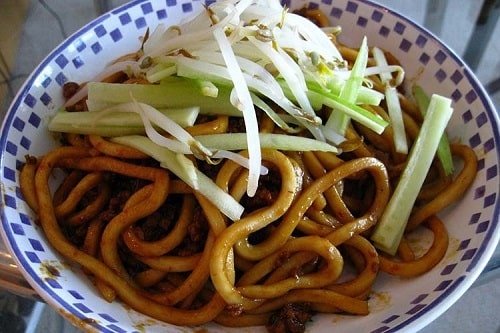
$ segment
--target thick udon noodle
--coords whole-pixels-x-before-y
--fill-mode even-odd
[[[447,230],[436,214],[460,198],[472,182],[476,172],[476,156],[470,148],[459,144],[451,144],[452,154],[464,163],[455,177],[446,177],[439,163],[435,162],[409,219],[407,234],[421,225],[434,233],[432,246],[422,255],[415,255],[405,235],[400,245],[397,257],[390,257],[377,251],[368,238],[383,211],[405,163],[406,156],[395,153],[390,126],[380,136],[353,122],[346,133],[351,151],[338,155],[322,152],[283,152],[272,150],[262,150],[264,164],[271,170],[270,176],[262,180],[256,198],[245,197],[247,171],[230,160],[219,166],[199,165],[218,185],[246,206],[245,215],[238,221],[229,221],[204,197],[147,158],[143,153],[96,136],[65,135],[65,144],[38,159],[30,157],[20,173],[21,190],[28,205],[37,213],[41,227],[51,245],[66,258],[79,264],[105,299],[111,301],[117,298],[139,312],[175,325],[198,325],[212,321],[229,326],[272,325],[277,319],[272,315],[288,304],[307,304],[309,312],[369,314],[368,301],[374,282],[381,271],[403,277],[413,277],[429,271],[444,257],[448,244]],[[194,135],[228,132],[234,126],[235,120],[224,116],[203,119],[187,130]],[[423,118],[414,103],[400,94],[406,130],[411,143],[417,135]],[[50,190],[49,182],[54,169],[64,169],[67,175],[53,195]],[[274,125],[265,115],[260,115],[261,132],[276,132]],[[357,50],[339,45],[342,55],[352,63]],[[388,120],[387,112],[383,106],[363,106]],[[346,277],[345,266],[353,266],[356,273]],[[383,88],[377,78],[372,77],[375,87]],[[110,79],[123,82],[123,74]],[[323,117],[331,111],[323,109]]]

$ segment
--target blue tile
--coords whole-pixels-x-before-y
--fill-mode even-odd
[[[137,29],[140,29],[146,26],[147,25],[146,21],[144,17],[141,17],[135,20],[135,24]]]
[[[67,81],[67,77],[61,72],[60,72],[56,75],[55,80],[58,84],[59,86],[63,86]]]
[[[121,24],[124,25],[125,25],[131,22],[131,18],[129,14],[127,13],[125,13],[121,15],[120,14],[119,19]]]
[[[427,305],[425,304],[417,304],[419,305],[415,305],[413,308],[406,312],[406,314],[415,314],[421,310]]]
[[[354,2],[350,1],[348,1],[346,6],[346,10],[347,12],[356,13],[358,8],[358,4]]]
[[[416,40],[415,43],[418,47],[423,48],[427,42],[428,39],[424,36],[423,35],[419,35]]]
[[[496,200],[496,193],[492,193],[484,198],[484,201],[483,208],[486,208],[494,204]]]
[[[486,170],[486,179],[487,181],[492,179],[498,176],[498,169],[497,165],[494,165],[490,167]]]
[[[114,324],[109,324],[111,325],[107,325],[108,328],[116,332],[121,333],[126,333],[126,330],[125,330],[118,326]]]
[[[462,94],[457,88],[451,95],[452,100],[455,102],[457,102],[462,96]]]
[[[144,15],[151,13],[153,10],[151,3],[147,2],[149,3],[145,3],[141,5],[141,8]]]
[[[469,260],[474,256],[477,250],[475,247],[474,249],[470,249],[466,251],[465,252],[463,256],[462,256],[460,260],[462,261]]]
[[[281,0],[281,4],[283,7],[287,7],[290,8],[291,4],[291,0]],[[206,0],[205,3],[208,6],[213,3],[217,1],[215,0]]]
[[[381,26],[381,28],[379,30],[379,35],[386,37],[389,35],[390,31],[390,29],[385,26]]]
[[[388,326],[383,326],[379,327],[369,332],[372,333],[382,333],[387,331],[390,327]]]
[[[13,182],[17,181],[16,180],[16,171],[9,168],[5,166],[4,165],[4,169],[3,173],[4,177]]]
[[[5,194],[4,197],[4,201],[6,206],[11,208],[16,209],[17,207],[17,200],[13,197],[9,195]]]
[[[69,63],[68,59],[62,54],[61,54],[55,58],[55,61],[58,66],[62,69]]]
[[[456,84],[458,84],[463,78],[463,74],[458,70],[456,70],[450,77],[451,81]]]
[[[102,25],[100,25],[95,28],[94,27],[94,31],[97,37],[99,38],[105,35],[107,32],[104,26]]]
[[[30,238],[28,239],[32,247],[35,251],[43,252],[45,251],[42,245],[39,240],[35,239],[32,239]]]
[[[22,225],[15,223],[11,223],[11,228],[14,234],[19,235],[25,235],[24,229],[23,229]]]
[[[382,321],[382,323],[387,324],[395,320],[401,316],[398,315],[392,315],[386,319]]]
[[[486,189],[485,185],[482,185],[475,189],[474,194],[474,199],[477,199],[483,197],[485,195]]]
[[[42,84],[41,82],[42,87],[47,88],[50,84],[52,82],[52,78],[48,77],[46,77],[42,82]]]
[[[330,16],[337,18],[340,18],[342,16],[343,12],[343,10],[339,8],[335,7],[333,7],[330,13]]]
[[[94,54],[97,54],[101,52],[103,48],[102,47],[100,43],[98,42],[96,42],[91,45],[91,48]]]
[[[29,216],[23,213],[19,213],[19,218],[20,216],[21,223],[28,225],[31,225],[31,221]]]
[[[157,13],[157,17],[159,20],[163,20],[163,19],[167,18],[167,13],[165,9],[161,9],[163,10],[158,10]]]
[[[27,150],[29,150],[29,149],[31,145],[31,140],[24,136],[21,138],[20,145]]]
[[[113,41],[116,42],[122,39],[123,36],[118,28],[117,28],[110,32],[110,35]]]
[[[40,99],[45,106],[49,105],[51,103],[52,99],[45,91],[41,96]]]
[[[15,189],[16,197],[21,200],[24,200],[21,190],[22,189],[18,186],[16,186]],[[14,173],[14,177],[15,179],[15,175]]]
[[[357,25],[362,27],[366,27],[366,26],[368,22],[368,20],[364,17],[359,17],[356,23]]]
[[[399,46],[399,50],[400,49],[405,52],[408,52],[412,45],[412,43],[406,39],[404,37]]]
[[[481,214],[482,213],[476,213],[472,214],[469,221],[469,225],[477,223],[479,221]]]
[[[473,148],[477,147],[481,142],[481,138],[479,134],[477,133],[470,137],[469,142],[470,146]]]
[[[438,64],[443,64],[446,59],[447,59],[447,55],[441,50],[440,50],[435,54],[434,58]]]
[[[397,22],[394,27],[393,29],[397,34],[401,35],[403,34],[405,29],[406,29],[406,25],[402,24],[404,23],[398,22]]]
[[[103,318],[104,319],[109,322],[114,323],[118,322],[118,320],[117,320],[108,314],[106,313],[99,313],[99,316]]]
[[[84,313],[92,313],[93,311],[84,304],[82,303],[74,303],[73,305],[77,308]]]
[[[489,225],[489,221],[485,221],[478,224],[475,233],[476,231],[476,234],[482,233],[486,231],[487,230]]]
[[[440,69],[434,74],[436,75],[434,75],[436,79],[440,82],[442,82],[446,79],[447,75],[445,71],[441,69]]]
[[[17,152],[18,148],[17,145],[10,141],[7,141],[6,143],[5,150],[10,154],[14,156],[18,155],[17,154]]]
[[[487,116],[485,112],[481,112],[476,118],[476,123],[479,128],[481,127],[488,122],[488,120]]]
[[[433,290],[435,291],[441,291],[447,288],[452,282],[452,280],[444,280],[440,282],[438,286]]]
[[[493,137],[485,141],[483,148],[484,152],[484,154],[488,154],[487,153],[495,148],[495,142]]]
[[[425,298],[428,298],[426,297],[430,295],[428,294],[421,294],[415,298],[411,303],[412,304],[418,304],[422,302]]]
[[[13,128],[17,129],[19,131],[23,131],[23,130],[25,126],[25,121],[16,116],[12,124]]]
[[[75,45],[78,52],[82,52],[86,47],[86,45],[81,39],[77,39],[79,40],[75,41]]]
[[[475,91],[474,90],[470,90],[465,96],[465,99],[468,104],[470,104],[474,102],[477,98],[477,95]]]
[[[48,277],[44,279],[47,283],[48,285],[54,289],[62,289],[62,287],[57,280],[56,280],[52,278],[48,278]]]
[[[312,2],[311,1],[308,5],[308,9],[312,10],[317,9],[319,8],[319,4]]]
[[[383,17],[383,13],[377,10],[374,10],[371,16],[371,19],[376,22],[380,22],[381,21]]]
[[[469,246],[471,239],[465,239],[467,240],[463,240],[460,244],[458,248],[458,250],[463,250],[467,248]]]
[[[441,275],[447,275],[451,274],[457,265],[455,262],[454,264],[450,264],[448,265],[441,271]]]
[[[183,3],[182,6],[182,12],[185,13],[192,12],[193,8],[191,3]]]
[[[424,54],[423,52],[419,58],[420,63],[424,64],[425,65],[429,62],[430,58],[430,56],[426,53],[424,51]]]
[[[41,122],[41,118],[37,114],[33,112],[34,113],[31,113],[29,118],[28,119],[28,123],[35,127],[36,128],[38,128]]]
[[[41,261],[37,255],[36,253],[29,251],[25,251],[25,254],[28,259],[31,263],[40,263]]]
[[[30,94],[28,93],[24,99],[24,104],[25,104],[30,107],[33,108],[36,103],[36,99]]]
[[[166,0],[166,4],[168,7],[175,6],[176,6],[177,2],[176,0]]]
[[[78,292],[74,290],[68,290],[68,293],[71,295],[76,299],[81,300],[85,298]]]
[[[485,160],[484,158],[480,158],[477,163],[477,170],[480,171],[484,169],[485,165]]]

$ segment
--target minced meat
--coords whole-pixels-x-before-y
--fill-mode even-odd
[[[301,333],[305,332],[305,324],[310,320],[312,316],[312,312],[309,304],[305,303],[288,303],[282,308],[271,316],[266,327],[269,333]]]

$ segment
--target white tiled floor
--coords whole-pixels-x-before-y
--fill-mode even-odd
[[[471,289],[441,317],[421,332],[476,332],[481,333],[500,332],[500,322],[498,318],[500,305],[500,280],[496,279]],[[63,38],[55,19],[40,5],[38,1],[32,0],[25,26],[16,64],[13,70],[14,74],[28,74]],[[444,24],[440,34],[446,43],[452,47],[458,54],[463,54],[472,23],[470,17],[476,17],[480,8],[475,0],[454,0],[448,2],[444,19],[449,24]],[[92,1],[66,0],[46,0],[48,4],[52,6],[61,17],[66,32],[71,33],[95,17],[95,9]],[[500,38],[495,38],[488,47],[487,55],[478,68],[477,75],[482,82],[486,84],[500,75],[500,64],[498,56],[500,49]],[[39,333],[46,332],[77,332],[78,330],[74,328],[48,307],[45,307],[41,319],[37,327],[30,331]],[[397,1],[385,0],[380,2],[402,13],[411,17],[418,22],[424,22],[426,9],[424,1],[405,0]],[[19,88],[25,77],[21,77],[13,82],[14,89]],[[496,105],[500,108],[500,91],[492,97]],[[125,0],[110,1],[113,7],[125,2]],[[496,29],[495,35],[500,37],[500,23]],[[434,5],[439,5],[440,1],[436,1]],[[6,108],[2,107],[2,115]]]

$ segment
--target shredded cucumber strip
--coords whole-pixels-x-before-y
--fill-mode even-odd
[[[175,74],[177,70],[175,64],[158,64],[156,67],[146,73],[146,79],[150,82],[156,82],[166,77],[171,76]]]
[[[244,209],[242,205],[238,203],[235,199],[219,187],[208,177],[198,170],[188,158],[181,154],[177,154],[164,147],[159,146],[146,137],[137,135],[131,136],[123,136],[110,139],[114,142],[135,148],[150,156],[161,163],[162,166],[169,170],[191,187],[197,190],[216,206],[219,208],[222,213],[234,221],[240,218]]]
[[[144,126],[139,115],[123,111],[129,109],[131,103],[126,103],[99,111],[89,112],[74,112],[60,111],[55,114],[48,124],[48,130],[55,132],[59,132],[79,134],[91,134],[104,136],[108,137],[113,136],[119,136],[144,133]],[[191,107],[182,109],[171,109],[159,110],[160,113],[165,115],[174,121],[182,127],[193,126],[199,112],[199,107]]]
[[[428,173],[437,150],[440,139],[453,112],[450,99],[437,95],[433,95],[426,113],[426,115],[418,136],[412,147],[405,167],[393,194],[371,237],[374,242],[376,247],[392,255],[396,253],[417,196]]]
[[[454,172],[454,168],[453,159],[449,142],[446,132],[444,132],[440,140],[437,153],[438,158],[441,164],[446,175],[451,176]],[[419,108],[423,116],[425,116],[430,100],[428,96],[420,86],[416,85],[413,88],[413,94]]]
[[[364,37],[350,75],[343,88],[340,95],[340,99],[344,100],[348,103],[355,103],[363,82],[364,74],[367,65],[368,57],[367,37]],[[325,126],[331,128],[341,135],[345,135],[345,133],[349,124],[349,116],[342,112],[340,113],[334,108]]]
[[[320,93],[312,91],[308,91],[308,95],[310,99],[313,99],[320,103],[324,105],[335,109],[346,114],[351,118],[356,121],[369,128],[378,134],[382,133],[388,124],[386,121],[377,115],[375,115],[359,106],[348,102],[332,94],[324,95]]]
[[[138,102],[147,104],[159,109],[164,108],[181,108],[197,106],[202,114],[214,114],[234,116],[241,116],[241,112],[230,103],[230,88],[223,86],[219,86],[216,98],[205,95],[197,81],[180,78],[163,82],[155,85],[147,84],[123,84],[96,82],[88,83],[88,99],[93,103],[97,102],[111,104],[117,104],[126,103],[131,101],[131,94]]]
[[[213,82],[205,80],[198,80],[197,84],[198,83],[199,84],[202,94],[205,96],[216,98],[218,95],[218,88]]]
[[[289,151],[321,151],[338,153],[338,149],[328,143],[308,138],[297,136],[291,136],[283,134],[263,133],[258,134],[261,148],[266,149],[273,149]],[[194,138],[205,146],[215,149],[234,150],[240,150],[247,149],[246,134],[244,133],[228,133],[226,134],[215,134],[195,136]]]
[[[393,131],[393,140],[396,152],[403,154],[408,154],[408,147],[405,128],[403,120],[403,117],[397,90],[392,84],[392,75],[388,72],[381,72],[379,75],[383,84],[385,85],[385,94],[388,113],[391,120],[391,124]],[[372,49],[373,56],[377,65],[383,67],[388,65],[388,64],[383,51],[376,47]]]
[[[356,104],[380,105],[380,104],[384,97],[384,94],[372,89],[368,88],[364,86],[361,86],[358,92],[358,95],[356,100]],[[326,87],[331,91],[329,92],[335,95],[339,95],[345,85],[345,81],[339,80],[333,78],[327,82]],[[324,91],[323,87],[319,87],[312,82],[308,81],[308,89],[316,91]]]

